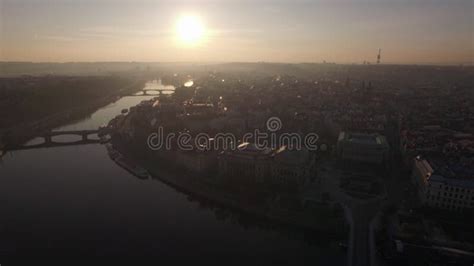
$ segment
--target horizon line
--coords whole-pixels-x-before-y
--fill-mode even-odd
[[[128,63],[151,64],[201,64],[205,65],[218,64],[278,64],[299,65],[304,64],[327,65],[346,65],[369,66],[374,66],[378,65],[383,66],[474,66],[474,62],[461,62],[451,63],[431,62],[409,63],[398,62],[378,63],[367,62],[367,64],[356,62],[313,62],[307,61],[295,62],[273,61],[203,61],[199,62],[193,61],[127,61],[54,61],[20,61],[22,60],[14,61],[6,61],[0,60],[0,63],[5,64],[23,63],[38,64],[86,64],[109,63]]]

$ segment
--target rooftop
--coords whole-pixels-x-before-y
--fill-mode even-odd
[[[379,134],[354,133],[352,132],[341,132],[339,136],[339,137],[338,141],[342,141],[366,145],[387,145],[387,143],[385,137]]]

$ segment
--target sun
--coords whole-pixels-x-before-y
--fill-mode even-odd
[[[176,28],[177,34],[179,39],[185,44],[192,45],[196,44],[203,38],[204,32],[204,26],[199,17],[195,16],[187,15],[179,18]]]

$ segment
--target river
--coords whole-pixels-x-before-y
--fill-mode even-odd
[[[140,180],[121,168],[110,159],[104,146],[100,144],[84,145],[26,150],[7,153],[0,164],[0,258],[6,256],[43,255],[109,255],[198,256],[200,260],[225,256],[224,260],[235,257],[266,262],[273,260],[294,262],[298,261],[302,264],[323,265],[345,265],[345,252],[329,241],[301,231],[275,226],[230,210],[212,207],[170,187],[156,179]],[[154,96],[128,96],[101,108],[87,118],[56,129],[66,130],[94,129],[107,122],[121,111]],[[146,86],[163,86],[154,84]]]

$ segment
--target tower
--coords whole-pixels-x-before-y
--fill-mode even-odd
[[[380,64],[381,54],[381,50],[380,47],[378,52],[377,59],[377,64]]]

